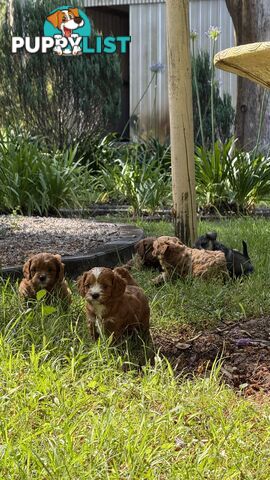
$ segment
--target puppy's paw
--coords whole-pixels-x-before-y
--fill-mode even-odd
[[[20,297],[27,299],[28,298],[35,298],[36,294],[36,293],[33,287],[27,282],[23,280],[20,284],[19,287],[19,293]]]
[[[153,279],[152,278],[152,283],[157,286],[164,284],[166,282],[166,278],[164,274],[165,273],[163,273],[159,275]]]

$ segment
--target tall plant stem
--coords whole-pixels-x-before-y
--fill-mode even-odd
[[[214,80],[215,76],[214,65],[215,45],[215,41],[213,39],[212,43],[212,47],[211,64],[211,118],[212,138],[212,145],[213,151],[214,153],[215,139],[215,127],[214,108]]]
[[[269,92],[266,91],[266,89],[264,89],[263,95],[260,108],[260,113],[259,120],[258,131],[255,148],[254,149],[254,153],[256,156],[259,145],[261,136],[263,120],[264,120],[266,110],[269,98]],[[267,93],[267,98],[266,96]]]
[[[205,144],[203,127],[203,123],[201,110],[201,106],[199,92],[197,77],[196,63],[195,52],[194,40],[192,37],[192,50],[193,62],[193,66],[194,78],[196,95],[198,111],[199,117],[200,129],[202,145],[205,150]]]

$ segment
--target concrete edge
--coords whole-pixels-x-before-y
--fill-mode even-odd
[[[62,260],[65,265],[65,275],[69,278],[74,279],[84,272],[94,267],[107,267],[114,268],[116,265],[126,263],[131,258],[134,251],[134,245],[144,237],[144,233],[142,229],[126,224],[120,224],[120,233],[119,240],[107,243],[107,244],[88,255],[66,256],[62,256]],[[8,278],[15,280],[22,277],[22,265],[13,266],[3,267],[0,271],[0,277],[3,281]]]

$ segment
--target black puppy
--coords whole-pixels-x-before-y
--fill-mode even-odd
[[[209,250],[221,250],[225,255],[228,270],[231,277],[234,278],[239,277],[243,275],[247,275],[251,274],[254,270],[248,254],[247,245],[245,241],[242,241],[243,249],[243,253],[237,250],[229,248],[217,241],[217,232],[209,232],[204,235],[199,237],[195,244],[195,248]]]

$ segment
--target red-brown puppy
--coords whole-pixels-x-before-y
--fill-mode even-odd
[[[126,281],[127,285],[131,285],[139,287],[139,286],[132,276],[131,275],[127,268],[123,267],[117,267],[112,270],[119,275]]]
[[[174,276],[178,276],[184,278],[189,275],[193,277],[199,277],[205,279],[226,278],[228,275],[225,256],[223,252],[217,251],[209,251],[190,248],[185,245],[176,237],[161,236],[154,241],[153,255],[158,258],[164,272],[155,279],[154,278],[154,283],[158,284],[168,280]]]
[[[31,257],[23,266],[23,273],[24,277],[19,286],[19,294],[26,299],[29,298],[35,298],[38,291],[43,289],[59,298],[69,304],[71,301],[71,293],[64,278],[64,265],[61,261],[61,256],[48,253],[40,253]]]
[[[136,283],[125,269],[120,268],[115,271],[109,268],[101,267],[96,267],[85,273],[78,279],[78,286],[80,294],[86,299],[86,312],[91,336],[95,339],[98,338],[100,329],[109,337],[112,333],[115,341],[127,330],[136,328],[144,334],[149,334],[149,324],[150,310],[148,301],[142,289],[135,284]],[[121,276],[121,270],[125,270],[124,276]],[[131,279],[127,279],[126,274],[127,273]]]
[[[127,268],[133,267],[133,266],[139,269],[143,267],[143,266],[151,268],[155,268],[161,270],[160,264],[157,258],[153,254],[153,243],[156,239],[156,237],[147,237],[139,241],[135,246],[135,254],[133,257],[126,265]]]

